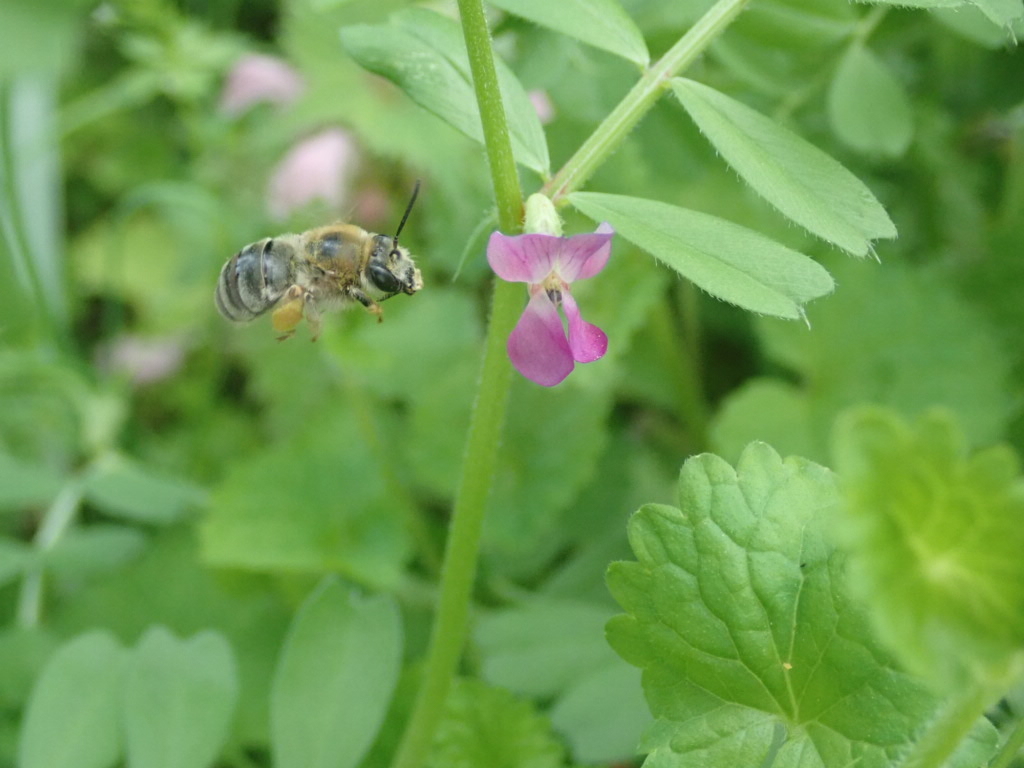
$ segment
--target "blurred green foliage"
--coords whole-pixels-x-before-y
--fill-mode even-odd
[[[401,607],[407,659],[419,658],[426,638],[444,533],[476,384],[489,278],[478,228],[492,208],[482,148],[353,62],[341,45],[340,28],[382,23],[406,0],[14,1],[4,4],[0,56],[0,768],[15,765],[29,695],[46,665],[117,664],[155,643],[149,629],[184,655],[197,632],[230,650],[213,675],[224,682],[237,672],[238,704],[217,766],[269,766],[271,683],[290,617],[323,574],[339,573],[347,590],[388,591]],[[482,613],[465,673],[485,680],[460,684],[450,708],[512,722],[524,740],[523,759],[544,766],[629,759],[645,719],[636,671],[600,647],[600,623],[615,610],[602,581],[607,562],[628,555],[624,521],[641,502],[674,502],[677,469],[689,454],[716,449],[733,462],[751,439],[825,462],[831,425],[847,407],[875,402],[911,418],[937,404],[952,411],[972,447],[1003,439],[1024,451],[1024,76],[1024,56],[981,11],[932,12],[854,5],[842,0],[753,0],[749,11],[686,73],[771,116],[847,165],[884,202],[900,235],[877,246],[880,263],[847,261],[787,223],[718,159],[675,99],[663,99],[594,178],[588,190],[641,196],[727,218],[820,258],[836,278],[836,292],[809,306],[810,326],[754,317],[699,293],[619,239],[607,270],[575,293],[588,318],[609,333],[609,354],[550,391],[516,380],[487,521],[478,603]],[[222,263],[248,242],[345,218],[385,234],[394,230],[415,178],[424,189],[402,238],[424,271],[424,291],[386,303],[383,325],[357,310],[327,318],[322,339],[279,342],[266,320],[235,328],[216,315],[212,293]],[[493,9],[495,47],[528,91],[543,91],[554,111],[545,131],[553,167],[559,167],[634,81],[637,65]],[[275,220],[266,203],[274,169],[297,142],[331,126],[344,129],[357,159],[340,204],[311,203]],[[230,113],[221,106],[227,77],[241,56],[276,55],[295,69],[305,86],[295,101]],[[707,0],[623,0],[656,58],[711,4]],[[435,764],[486,748],[456,717],[445,727]],[[386,764],[398,734],[387,724],[367,764]],[[566,232],[591,230],[592,223],[569,213]],[[524,189],[537,189],[538,177],[523,169]],[[869,109],[885,109],[884,120],[863,119]],[[102,742],[95,764],[110,764]],[[49,696],[45,675],[34,696]]]

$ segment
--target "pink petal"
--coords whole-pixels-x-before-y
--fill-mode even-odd
[[[610,255],[613,230],[607,223],[602,223],[594,234],[579,234],[563,239],[556,261],[556,269],[563,280],[568,283],[594,276],[604,268]]]
[[[541,89],[533,89],[528,92],[528,96],[536,112],[541,123],[545,125],[551,122],[555,116],[555,112],[554,107],[547,92]]]
[[[543,290],[535,292],[508,340],[507,350],[513,366],[525,377],[543,386],[553,386],[565,379],[574,368],[573,355],[565,335],[561,319],[554,305]]]
[[[338,128],[331,128],[305,139],[293,147],[276,167],[270,180],[267,195],[267,205],[270,215],[279,221],[288,217],[292,211],[317,199],[323,200],[336,211],[343,208],[357,164],[357,150],[354,142],[348,133]]]
[[[608,340],[606,335],[598,326],[585,322],[582,318],[577,303],[568,291],[562,291],[562,304],[568,320],[569,332],[569,343],[572,355],[576,362],[586,363],[595,361],[604,356],[607,350]]]
[[[560,244],[563,239],[551,235],[531,234],[508,236],[495,231],[490,238],[487,249],[487,259],[492,269],[501,279],[511,282],[541,283],[552,270],[555,255],[559,252]]]
[[[272,56],[249,53],[236,61],[228,75],[221,95],[220,106],[221,111],[232,116],[240,114],[260,102],[268,102],[280,105],[286,105],[296,100],[304,88],[303,80],[297,72],[283,60]]]

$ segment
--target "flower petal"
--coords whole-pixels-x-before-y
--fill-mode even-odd
[[[579,234],[563,239],[556,261],[556,269],[563,280],[568,283],[594,276],[604,268],[610,255],[611,243],[614,232],[610,225],[602,223],[594,234]]]
[[[493,232],[489,240],[487,250],[487,259],[492,269],[501,279],[512,282],[540,283],[550,273],[562,239],[551,235],[531,234],[508,236],[498,232]]]
[[[574,368],[573,355],[565,335],[561,319],[554,305],[543,290],[535,292],[508,340],[507,349],[512,364],[523,376],[543,386],[553,386],[561,382]]]
[[[233,116],[241,114],[259,102],[269,102],[280,105],[290,104],[296,100],[304,89],[304,83],[299,73],[283,60],[276,57],[258,54],[250,54],[241,57],[232,67],[226,80],[220,101],[220,110],[226,114]]]
[[[273,219],[280,220],[286,219],[294,210],[319,198],[336,210],[344,207],[350,191],[351,182],[358,165],[358,150],[350,134],[340,128],[331,128],[309,137],[296,144],[277,165],[268,184],[267,199],[267,209]]]
[[[569,332],[569,344],[572,355],[576,362],[586,363],[595,361],[604,356],[607,350],[608,340],[606,334],[598,327],[583,320],[577,304],[575,300],[568,291],[562,291],[562,304],[568,320]]]

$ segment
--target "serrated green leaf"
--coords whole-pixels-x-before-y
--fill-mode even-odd
[[[860,2],[930,9],[953,8],[970,5],[976,8],[995,24],[1002,27],[1006,27],[1024,17],[1024,0],[859,0]]]
[[[826,514],[838,501],[831,472],[800,458],[782,459],[767,445],[754,443],[745,450],[735,470],[715,455],[700,455],[685,462],[680,477],[680,508],[646,505],[631,519],[628,537],[639,562],[614,563],[608,573],[609,587],[628,615],[614,617],[607,627],[610,644],[629,662],[644,669],[645,694],[657,722],[645,741],[650,766],[760,765],[773,743],[776,728],[789,735],[773,765],[889,767],[936,705],[922,685],[900,671],[873,638],[861,608],[847,597],[842,560],[827,542]]]
[[[296,613],[276,670],[271,696],[271,728],[274,765],[280,768],[351,768],[357,765],[370,746],[383,720],[400,673],[402,650],[402,628],[398,609],[391,597],[360,598],[329,577],[318,586]]]
[[[802,304],[833,291],[834,285],[826,270],[808,257],[751,230],[715,217],[659,202],[618,195],[576,192],[569,196],[570,202],[582,212],[596,221],[609,221],[618,233],[653,255],[714,296],[754,312],[795,319],[803,316]]]
[[[122,693],[125,652],[112,634],[106,631],[95,631],[80,636],[62,646],[51,658],[36,683],[29,699],[23,721],[18,753],[19,768],[111,768],[122,753],[121,733]]]
[[[676,78],[671,81],[673,90],[702,132],[734,170],[769,203],[786,216],[815,235],[855,255],[862,256],[869,253],[873,239],[896,237],[896,229],[881,205],[865,185],[837,161],[781,125],[739,102],[709,87],[691,80]]]
[[[214,761],[226,737],[238,696],[237,673],[232,649],[223,636],[211,630],[181,641],[163,627],[155,627],[147,631],[132,654],[127,673],[125,697],[125,733],[127,758],[130,765],[148,768],[206,768]]]
[[[550,730],[550,724],[526,701],[519,700],[507,691],[473,680],[457,680],[448,697],[445,715],[437,730],[432,750],[426,762],[428,768],[559,768],[564,765],[563,749]]]
[[[547,0],[489,0],[490,4],[588,44],[620,56],[643,66],[647,66],[650,57],[641,32],[616,0],[560,0],[554,3]]]
[[[902,86],[885,66],[870,50],[856,44],[847,49],[834,74],[828,93],[828,113],[832,129],[841,140],[858,151],[895,157],[902,155],[908,147],[913,136],[912,113],[906,93]]]
[[[1024,487],[1017,458],[1007,446],[996,446],[969,456],[964,437],[947,412],[930,412],[911,427],[892,412],[876,407],[849,412],[837,424],[833,449],[847,499],[841,517],[844,540],[853,553],[854,584],[862,595],[869,595],[877,629],[908,667],[935,681],[950,685],[999,668],[1024,646],[1024,529]]]
[[[97,465],[96,471],[89,475],[85,487],[85,497],[103,512],[132,521],[166,525],[177,520],[191,508],[198,506],[206,500],[202,490],[187,482],[159,474],[139,463],[126,457],[111,456]]]
[[[464,42],[457,22],[425,9],[412,8],[395,14],[390,25],[357,25],[341,28],[341,39],[343,47],[361,66],[394,82],[415,102],[447,122],[472,139],[483,142],[483,133]],[[550,163],[545,136],[535,109],[512,71],[500,61],[495,60],[515,157],[517,161],[543,175],[548,175]]]

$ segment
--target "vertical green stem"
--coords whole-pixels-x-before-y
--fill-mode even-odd
[[[94,462],[68,480],[44,514],[32,544],[41,554],[51,550],[61,539],[73,523],[85,492],[85,488],[89,478],[95,470],[96,462]],[[17,624],[22,627],[34,627],[38,625],[41,617],[43,600],[43,566],[36,566],[26,573],[19,592],[17,610]]]
[[[504,346],[524,303],[520,286],[499,281],[495,283],[481,375],[470,426],[462,474],[455,503],[442,570],[439,599],[422,683],[392,768],[419,768],[428,753],[437,723],[442,716],[447,695],[465,643],[484,509],[496,466],[498,447],[507,405],[511,371]],[[543,190],[554,201],[577,189],[620,143],[668,85],[669,79],[699,56],[711,41],[739,14],[750,0],[719,0],[673,48],[647,73]],[[482,124],[501,231],[515,233],[521,230],[522,196],[494,64],[493,51],[481,0],[459,0],[459,7]]]
[[[473,408],[462,472],[454,506],[442,569],[439,599],[421,686],[392,768],[418,768],[426,758],[465,644],[484,510],[496,467],[498,450],[511,381],[511,368],[506,354],[505,343],[522,309],[524,299],[521,285],[495,280],[478,393]],[[481,116],[501,229],[508,234],[521,229],[522,197],[496,75],[491,43],[481,0],[459,0],[462,23]]]
[[[750,0],[718,0],[663,57],[650,68],[573,156],[544,187],[542,192],[557,202],[580,187],[606,158],[616,149],[644,115],[668,87],[670,79],[695,60],[707,47],[739,14]]]

